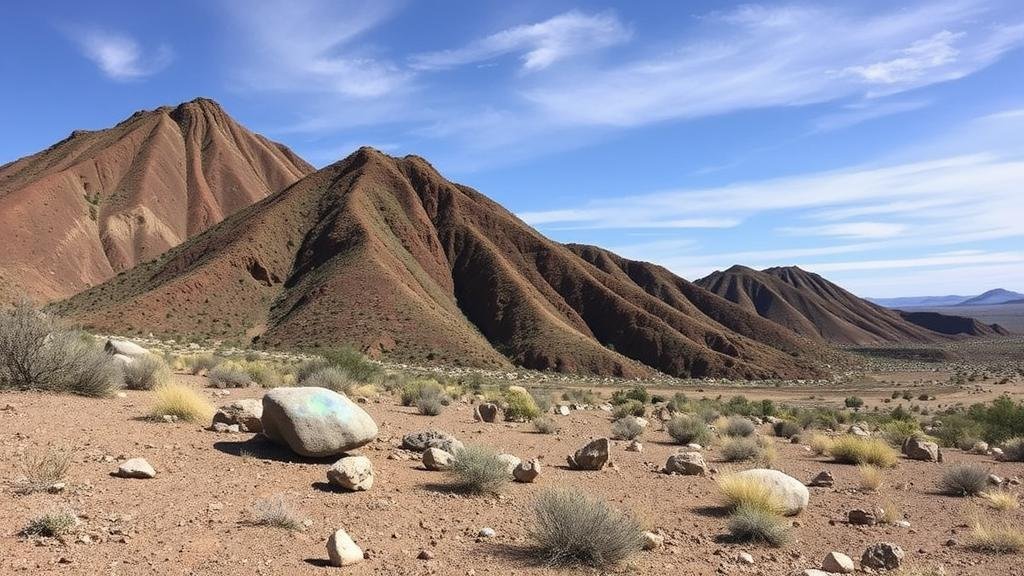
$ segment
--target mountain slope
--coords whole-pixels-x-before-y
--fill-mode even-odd
[[[945,296],[900,297],[888,298],[867,298],[867,300],[881,306],[899,309],[905,308],[926,307],[951,306],[956,305],[973,297],[971,296],[947,295]]]
[[[996,333],[995,329],[965,318],[955,317],[936,318],[910,315],[887,309],[855,296],[818,275],[793,267],[770,268],[760,271],[740,266],[734,266],[723,272],[716,272],[695,283],[747,309],[786,327],[803,336],[831,343],[851,345],[870,345],[894,342],[935,342],[950,334],[986,335]]]
[[[648,375],[652,368],[678,376],[805,377],[822,374],[815,365],[820,347],[660,269],[647,281],[639,277],[657,268],[626,261],[594,248],[565,246],[551,241],[475,190],[449,182],[420,157],[393,158],[365,147],[229,219],[159,258],[53,307],[81,324],[101,329],[253,340],[270,347],[313,348],[347,343],[393,359],[495,367],[513,363],[535,369],[628,376]]]
[[[988,336],[1007,335],[1010,333],[998,324],[985,324],[976,319],[967,317],[949,315],[927,311],[898,311],[902,318],[912,323],[938,333],[952,335]]]
[[[138,112],[112,128],[98,131],[79,131],[44,151],[0,166],[0,236],[5,248],[0,258],[0,298],[6,301],[25,296],[42,302],[68,296],[156,256],[236,212],[300,179],[314,169],[287,149],[241,127],[212,100],[198,99],[177,106]]]
[[[1024,294],[1019,293],[999,288],[987,291],[982,294],[961,302],[957,306],[997,305],[1017,300],[1024,299]]]

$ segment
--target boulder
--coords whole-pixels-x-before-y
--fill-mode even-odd
[[[103,349],[109,354],[114,355],[120,355],[134,358],[136,357],[148,355],[149,351],[139,345],[129,341],[124,340],[108,339]]]
[[[593,440],[575,452],[574,454],[567,457],[567,461],[570,468],[580,470],[601,470],[609,460],[609,450],[610,442],[608,438],[604,437]]]
[[[514,479],[519,482],[526,483],[533,483],[540,476],[542,469],[540,460],[535,458],[530,460],[521,462],[516,466],[512,473]]]
[[[261,419],[264,435],[272,441],[289,446],[295,453],[309,457],[325,457],[338,455],[367,444],[376,438],[378,431],[377,425],[363,409],[343,395],[325,388],[315,387],[297,387],[293,388],[277,388],[270,391],[262,398],[263,413]]]
[[[901,547],[892,543],[883,542],[872,545],[866,548],[862,556],[861,561],[862,567],[877,570],[894,570],[900,568],[903,559],[905,554]]]
[[[505,466],[507,473],[511,476],[513,475],[514,471],[521,463],[521,459],[513,455],[509,454],[500,454],[496,456]]]
[[[421,461],[425,469],[433,471],[445,471],[450,469],[452,456],[450,453],[438,448],[427,448],[423,452]]]
[[[842,553],[833,551],[827,554],[824,559],[821,566],[822,570],[828,573],[843,574],[853,573],[855,569],[854,561],[848,556]]]
[[[329,483],[351,491],[363,491],[368,490],[372,487],[374,480],[374,473],[371,461],[366,456],[346,456],[334,463],[327,471],[327,476]]]
[[[431,447],[440,449],[451,454],[464,447],[462,443],[449,434],[439,430],[430,429],[406,434],[402,440],[402,448],[417,452],[422,452]]]
[[[669,474],[692,475],[706,475],[708,471],[708,467],[704,458],[701,452],[691,451],[677,453],[669,456],[664,467],[664,473]]]
[[[862,509],[853,509],[848,512],[848,522],[852,525],[873,526],[879,522],[879,516],[875,512]]]
[[[777,470],[765,469],[752,469],[736,473],[736,477],[756,479],[769,488],[783,502],[785,515],[794,515],[799,513],[807,506],[809,499],[809,491],[800,481]]]
[[[356,564],[363,561],[364,555],[360,547],[358,547],[344,529],[337,529],[330,537],[327,543],[327,549],[330,562],[332,566],[341,567]]]
[[[834,486],[835,480],[832,474],[827,471],[822,471],[815,476],[807,485],[813,487],[830,487]]]
[[[111,357],[113,360],[119,363],[123,366],[127,366],[133,364],[135,361],[135,357],[128,356],[123,354],[113,354]]]
[[[497,405],[493,403],[483,403],[476,405],[474,411],[474,416],[475,420],[483,422],[492,423],[497,420],[499,409]]]
[[[119,465],[114,475],[122,478],[145,479],[150,479],[156,477],[156,470],[143,458],[132,458]]]
[[[942,462],[942,456],[941,451],[936,443],[928,441],[916,436],[910,436],[904,442],[902,446],[902,451],[905,456],[911,459],[915,460],[931,462]]]
[[[262,433],[262,424],[263,404],[261,400],[255,399],[241,399],[221,407],[215,413],[212,421],[214,425],[221,423],[228,425],[237,425],[240,431],[255,433]]]

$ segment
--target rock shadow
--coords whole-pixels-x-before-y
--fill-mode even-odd
[[[258,435],[244,440],[231,441],[227,440],[214,442],[213,446],[216,450],[233,456],[244,457],[250,457],[265,460],[290,463],[333,464],[342,456],[335,457],[315,458],[306,457],[296,454],[286,447],[273,443],[262,436]]]

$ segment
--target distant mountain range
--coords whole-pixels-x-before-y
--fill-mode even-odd
[[[997,288],[975,296],[960,296],[956,295],[938,296],[905,297],[887,298],[868,298],[869,301],[884,307],[900,309],[905,308],[926,308],[956,306],[984,306],[1014,303],[1015,304],[1024,303],[1024,294],[1008,290]]]

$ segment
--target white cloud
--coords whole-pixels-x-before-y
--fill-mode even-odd
[[[411,60],[413,68],[428,70],[447,69],[467,64],[487,61],[506,54],[521,53],[522,66],[525,71],[541,70],[557,62],[574,56],[608,47],[627,41],[630,37],[630,31],[610,12],[589,15],[573,10],[541,22],[516,26],[475,41],[464,47],[414,55]]]
[[[902,50],[900,56],[890,60],[868,64],[848,67],[845,72],[859,77],[869,83],[890,84],[907,83],[916,81],[929,72],[946,67],[957,60],[961,52],[953,45],[964,38],[965,32],[954,33],[947,30],[943,30],[926,39],[916,41],[910,46]]]
[[[907,226],[897,223],[875,222],[847,222],[836,224],[828,224],[819,226],[803,227],[782,227],[777,230],[783,233],[795,235],[828,236],[856,239],[876,239],[891,238],[899,236],[907,230]]]
[[[108,78],[119,81],[137,80],[154,74],[166,68],[173,60],[174,54],[169,45],[162,44],[147,53],[134,38],[121,33],[93,28],[70,30],[71,37],[78,45],[85,57],[94,62]]]
[[[920,100],[916,101],[895,101],[883,102],[870,100],[844,106],[840,111],[823,115],[814,122],[814,132],[826,132],[843,129],[861,123],[893,115],[921,109],[929,105],[929,101]]]
[[[818,272],[828,272],[862,270],[890,270],[895,269],[947,267],[961,265],[996,264],[1024,264],[1024,254],[1015,252],[1001,252],[985,253],[974,252],[961,254],[942,254],[920,257],[887,259],[808,263],[799,263],[799,267]]]

